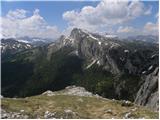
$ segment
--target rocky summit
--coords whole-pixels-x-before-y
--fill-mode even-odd
[[[41,94],[44,95],[51,96],[56,95],[60,95],[58,94],[63,95],[69,95],[82,96],[93,97],[94,95],[90,92],[86,91],[85,88],[81,87],[71,86],[66,87],[64,90],[60,91],[62,92],[57,92],[47,91]]]

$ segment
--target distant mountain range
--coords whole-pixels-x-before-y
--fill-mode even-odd
[[[131,36],[127,38],[127,40],[140,41],[142,41],[152,43],[159,43],[159,37],[158,36],[150,35],[139,35],[137,36]]]
[[[2,95],[6,97],[23,97],[35,95],[40,94],[46,90],[50,90],[54,91],[63,89],[67,86],[72,85],[82,86],[89,91],[107,98],[113,99],[122,99],[129,100],[138,104],[143,105],[155,110],[158,110],[158,87],[159,51],[158,45],[154,42],[138,41],[133,39],[129,40],[120,40],[115,37],[110,37],[92,33],[85,31],[81,29],[76,28],[71,31],[70,36],[62,36],[57,40],[51,43],[40,46],[32,47],[23,51],[17,52],[9,57],[2,57]],[[17,45],[19,44],[17,41]]]
[[[53,39],[45,38],[33,37],[26,36],[22,37],[14,38],[10,37],[12,38],[7,37],[5,38],[6,37],[2,38],[3,40],[8,39],[6,40],[10,39],[25,43],[31,44],[35,46],[38,46],[53,42],[54,41],[56,40]]]
[[[53,39],[45,38],[31,37],[26,36],[24,37],[20,37],[16,39],[21,42],[29,43],[36,46],[42,45],[48,43],[50,43],[54,41]]]
[[[34,46],[28,43],[20,42],[14,39],[10,38],[11,39],[1,39],[1,46],[0,44],[1,50],[1,55],[2,59],[7,56],[12,55],[25,50],[30,49]]]
[[[35,38],[26,37],[23,37],[19,38],[2,38],[1,41],[1,51],[2,57],[12,55],[19,52],[29,49],[36,47],[45,45],[50,43],[53,42],[51,39],[45,39],[39,38],[33,37]]]
[[[108,38],[123,40],[132,41],[140,41],[152,43],[159,43],[159,38],[158,36],[150,35],[144,35],[130,36],[124,39],[120,39],[118,36],[109,34],[107,33],[103,35],[102,35],[98,33],[92,33],[92,35],[97,36],[102,36]],[[50,43],[56,41],[53,39],[47,38],[43,38],[35,37],[23,36],[25,37],[11,38],[2,38],[3,40],[7,39],[11,39],[21,42],[28,43],[35,46],[39,46]],[[83,30],[84,32],[89,33],[88,31],[84,30]]]

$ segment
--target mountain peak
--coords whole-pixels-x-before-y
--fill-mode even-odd
[[[77,28],[72,28],[74,29],[70,32],[72,33],[73,32],[77,32],[81,33],[81,32],[85,33],[89,33],[89,31],[85,29]]]
[[[70,37],[74,37],[73,38],[77,35],[81,35],[85,34],[85,35],[90,33],[86,30],[83,30],[79,28],[74,28],[71,32]]]

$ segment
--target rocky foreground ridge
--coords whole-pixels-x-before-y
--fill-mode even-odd
[[[12,119],[26,118],[24,119],[31,118],[42,118],[46,119],[48,118],[52,119],[61,118],[69,118],[67,119],[75,118],[79,119],[80,118],[112,118],[121,118],[125,119],[132,118],[139,118],[137,119],[144,118],[158,118],[158,112],[154,112],[142,106],[139,106],[129,101],[123,100],[119,100],[119,101],[114,99],[110,100],[111,99],[104,98],[98,95],[95,95],[90,92],[86,91],[83,87],[69,86],[70,87],[66,87],[64,90],[53,92],[48,90],[40,95],[36,96],[29,97],[23,98],[2,98],[1,113],[2,111],[1,118],[5,119],[14,118]]]

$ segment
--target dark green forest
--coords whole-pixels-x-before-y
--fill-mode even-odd
[[[134,97],[134,93],[137,89],[134,86],[138,84],[141,78],[137,76],[130,76],[125,75],[121,76],[119,81],[116,80],[115,76],[103,69],[103,67],[96,64],[92,65],[89,69],[84,69],[85,60],[75,55],[69,54],[75,49],[71,47],[63,47],[50,56],[52,57],[48,60],[44,51],[46,51],[41,48],[37,55],[32,60],[28,59],[32,56],[31,52],[25,53],[26,54],[15,55],[10,58],[10,60],[2,62],[2,95],[9,97],[23,97],[35,95],[40,94],[47,90],[51,90],[54,91],[63,89],[67,86],[72,85],[81,86],[94,93],[94,94],[98,94],[104,97],[121,99],[123,95],[123,99],[128,99],[128,97],[131,101]],[[115,92],[115,87],[123,81],[124,79],[128,87],[122,88],[122,96],[117,96]]]

